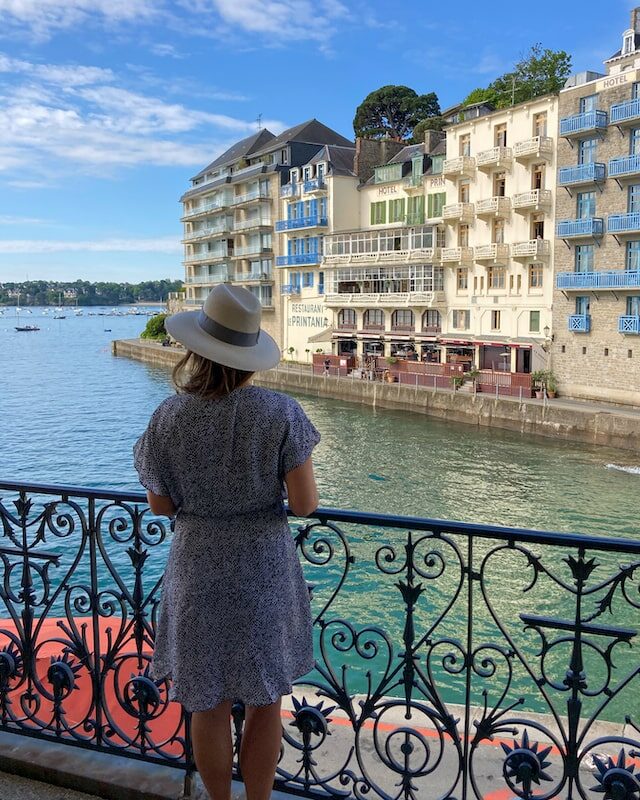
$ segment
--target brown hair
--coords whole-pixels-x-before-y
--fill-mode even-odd
[[[185,355],[175,366],[172,373],[173,382],[178,392],[194,394],[207,399],[214,399],[223,397],[230,393],[248,380],[253,373],[225,366],[210,360],[191,351],[187,351]]]

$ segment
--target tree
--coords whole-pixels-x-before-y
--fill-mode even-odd
[[[544,47],[539,43],[535,43],[520,61],[515,64],[513,70],[498,77],[485,89],[479,88],[472,91],[464,101],[462,105],[469,105],[480,102],[491,102],[498,108],[505,108],[544,95],[558,92],[564,85],[571,71],[571,56],[563,50],[555,51]]]
[[[165,327],[165,320],[168,314],[159,314],[150,318],[147,323],[145,329],[141,334],[141,338],[155,340],[163,340],[167,335]]]
[[[359,137],[378,138],[392,138],[398,140],[406,140],[410,138],[417,123],[428,118],[438,117],[440,113],[438,98],[435,93],[419,95],[410,87],[389,85],[380,88],[370,93],[357,108],[353,123],[355,135]]]
[[[444,119],[438,115],[422,120],[416,124],[413,130],[412,143],[417,144],[423,143],[425,138],[425,132],[428,130],[442,130],[444,123]]]

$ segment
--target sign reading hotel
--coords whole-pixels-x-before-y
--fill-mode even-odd
[[[380,196],[398,193],[398,187],[394,186],[388,186],[379,188],[377,193],[379,197]]]
[[[638,70],[630,70],[614,75],[610,75],[596,82],[595,90],[598,92],[614,88],[618,86],[630,85],[638,80]]]
[[[325,314],[325,310],[322,304],[318,303],[292,303],[290,307],[291,314],[288,317],[287,323],[289,327],[320,328],[325,328],[329,326],[329,321]]]

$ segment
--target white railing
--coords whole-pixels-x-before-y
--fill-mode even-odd
[[[325,305],[330,306],[417,306],[430,306],[436,303],[444,303],[444,291],[415,291],[400,293],[337,293],[325,295]]]
[[[474,203],[460,202],[452,204],[445,205],[443,209],[443,219],[446,220],[472,219],[474,214]]]
[[[235,277],[235,281],[265,280],[272,280],[271,274],[267,272],[236,272]]]
[[[220,226],[212,227],[197,230],[185,233],[184,240],[189,240],[211,236],[231,231],[233,227],[232,223]]]
[[[535,189],[515,194],[512,199],[513,209],[534,207],[551,204],[552,200],[552,192],[548,189]]]
[[[443,175],[459,175],[474,172],[476,164],[475,158],[471,156],[458,156],[460,157],[445,160],[443,166]]]
[[[474,256],[477,261],[484,260],[502,261],[508,259],[509,255],[509,245],[501,243],[494,243],[477,246],[474,249]]]
[[[467,245],[458,247],[442,248],[441,259],[443,263],[462,262],[467,262],[472,260],[473,256],[473,249]]]
[[[230,203],[235,206],[245,202],[248,202],[256,200],[267,200],[272,198],[268,192],[260,191],[254,191],[244,194],[235,196]]]
[[[494,196],[496,197],[487,198],[476,202],[475,206],[477,215],[490,214],[509,214],[511,207],[511,202],[509,197],[501,196]]]
[[[515,157],[539,156],[543,155],[552,156],[554,148],[554,143],[552,138],[547,136],[536,136],[516,143],[513,148]]]
[[[264,246],[260,244],[256,244],[243,247],[235,247],[233,255],[238,257],[242,257],[254,255],[261,255],[272,252],[272,248]]]
[[[225,251],[218,252],[210,252],[193,254],[189,255],[190,254],[185,255],[184,262],[186,263],[206,261],[213,261],[223,259],[228,257],[228,251]]]
[[[246,220],[234,223],[234,231],[240,231],[261,226],[271,226],[272,224],[270,219],[257,218],[252,220]]]
[[[494,147],[476,154],[476,163],[478,168],[485,166],[493,166],[497,164],[506,164],[512,161],[513,153],[512,148],[504,146],[496,146]]]
[[[441,248],[416,248],[414,249],[409,249],[389,251],[383,251],[334,255],[325,255],[323,258],[323,264],[328,266],[332,265],[351,264],[386,263],[402,263],[418,261],[432,262],[440,260]]]
[[[513,258],[517,258],[546,257],[550,255],[550,241],[542,239],[536,239],[515,243],[511,245],[511,253]]]

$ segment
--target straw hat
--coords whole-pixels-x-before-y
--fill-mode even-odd
[[[169,334],[188,349],[210,360],[226,366],[245,371],[265,370],[273,367],[280,361],[280,350],[273,338],[260,328],[261,314],[261,304],[256,296],[242,287],[221,283],[209,293],[200,311],[180,312],[166,319],[165,327]]]

